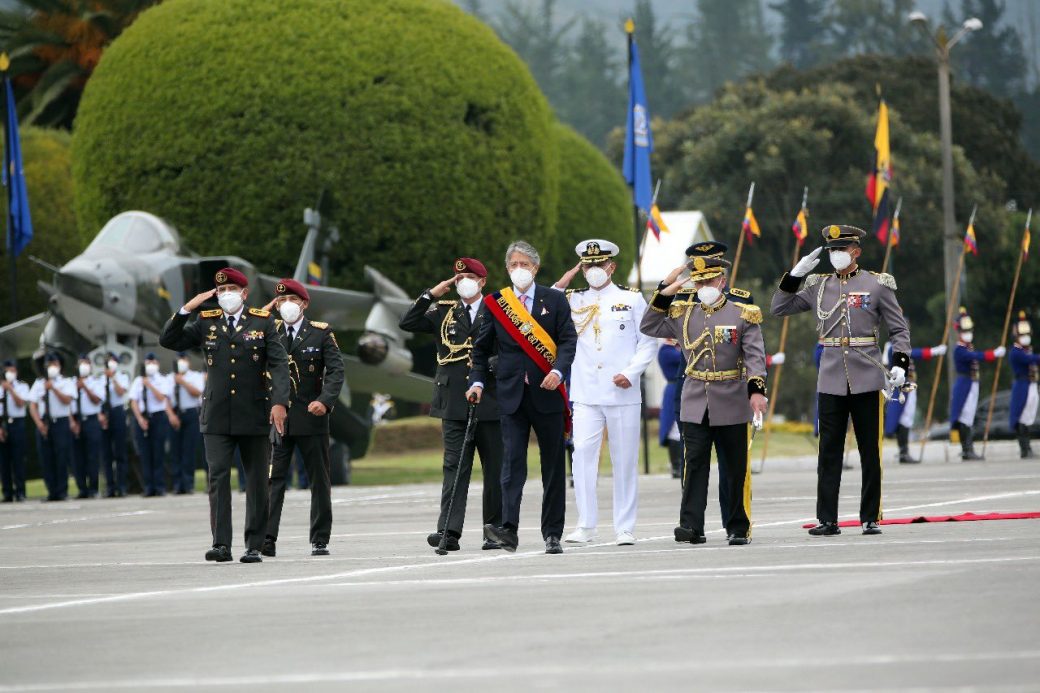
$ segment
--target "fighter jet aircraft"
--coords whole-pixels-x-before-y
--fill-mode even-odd
[[[262,274],[247,260],[232,256],[198,256],[184,246],[176,229],[163,219],[143,211],[126,211],[109,220],[82,254],[54,271],[52,283],[39,282],[39,287],[49,298],[49,310],[0,328],[0,353],[39,358],[45,350],[60,350],[71,356],[87,351],[95,364],[104,364],[108,352],[116,352],[124,368],[135,374],[142,354],[158,349],[158,336],[167,318],[190,298],[213,286],[213,276],[221,267],[234,267],[250,278],[249,304],[259,308],[272,299],[279,278]],[[344,354],[347,382],[330,422],[332,437],[347,446],[352,458],[362,457],[368,446],[369,424],[350,410],[350,391],[387,393],[405,401],[425,401],[429,398],[431,379],[411,372],[412,356],[404,344],[407,335],[397,327],[399,319],[411,302],[403,290],[372,267],[364,268],[372,293],[309,285],[308,318],[328,322],[337,330],[362,331],[357,357]],[[293,278],[304,283],[319,241],[320,225],[313,210],[306,210],[305,219],[310,227]],[[195,354],[196,365],[201,364],[201,355]]]

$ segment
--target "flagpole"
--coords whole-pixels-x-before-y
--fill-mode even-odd
[[[1019,255],[1005,317],[1001,339],[999,343],[1002,347],[1006,341],[1017,288],[1024,259],[1024,244],[1019,244]],[[996,366],[993,381],[984,431],[982,455],[984,459],[988,442],[988,438],[995,402],[995,396],[997,391],[1003,357],[996,358]],[[1032,209],[1027,213],[1026,230],[1023,234],[1028,233],[1031,220]]]
[[[893,221],[887,237],[886,250],[881,271],[882,273],[886,273],[889,263],[891,252],[893,245],[893,239],[896,223],[899,217],[902,201],[902,197],[899,197],[897,202],[896,209],[893,217]]]
[[[11,193],[13,189],[13,181],[8,177],[7,193],[6,238],[6,247],[9,258],[10,306],[11,322],[17,322],[19,315],[17,297],[17,270],[11,213]],[[9,176],[13,173],[9,164],[11,153],[10,128],[9,124],[12,117],[18,118],[16,114],[6,113],[4,147],[4,170]],[[8,75],[7,73],[10,63],[7,53],[3,51],[0,55],[0,74],[6,102]],[[7,111],[14,108],[14,103],[6,103]]]
[[[967,247],[961,241],[961,258],[957,264],[957,273],[954,277],[954,293],[946,307],[946,319],[942,326],[942,340],[939,344],[945,344],[950,335],[950,326],[954,318],[954,307],[958,303],[957,299],[961,291],[961,275],[964,271],[964,257],[968,251]],[[925,462],[925,447],[928,443],[928,431],[932,426],[932,413],[935,407],[935,393],[939,391],[939,379],[942,374],[942,360],[946,355],[941,353],[935,361],[935,378],[932,382],[932,393],[928,398],[928,412],[925,416],[925,435],[920,438],[920,451],[916,456],[921,462]],[[968,228],[974,223],[974,215],[979,206],[971,210],[971,218],[968,222]],[[950,358],[955,357],[951,353]]]
[[[739,237],[738,244],[732,269],[730,273],[730,286],[735,286],[737,274],[739,267],[746,234],[742,223]],[[755,184],[753,181],[750,186],[747,200],[746,209],[752,205]]]

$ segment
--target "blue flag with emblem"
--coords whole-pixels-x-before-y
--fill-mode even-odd
[[[22,158],[15,99],[10,81],[5,75],[3,80],[6,94],[6,119],[4,151],[3,184],[7,191],[8,212],[7,221],[7,251],[17,257],[33,238],[33,231]]]
[[[650,155],[653,149],[652,137],[650,129],[650,119],[641,71],[638,50],[634,35],[630,29],[628,33],[629,47],[629,93],[623,168],[623,174],[627,184],[632,188],[634,204],[649,215],[653,202],[652,178],[650,164]]]

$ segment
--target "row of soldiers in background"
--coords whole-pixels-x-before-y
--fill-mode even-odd
[[[36,448],[49,502],[67,499],[69,469],[73,472],[80,500],[99,496],[101,471],[105,472],[105,497],[122,497],[128,493],[128,435],[131,431],[140,462],[143,491],[146,496],[164,496],[167,486],[167,445],[171,456],[170,475],[173,491],[183,495],[194,490],[195,454],[199,439],[199,404],[206,377],[191,368],[185,353],[178,354],[175,373],[163,374],[155,353],[146,354],[143,373],[131,381],[129,374],[120,370],[117,355],[109,354],[103,369],[96,373],[87,354],[80,354],[74,376],[63,376],[64,358],[57,352],[49,352],[43,357],[43,373],[31,386],[19,379],[15,361],[4,361],[4,379],[0,393],[0,467],[4,502],[21,501],[26,498],[26,456],[30,422],[35,428]]]

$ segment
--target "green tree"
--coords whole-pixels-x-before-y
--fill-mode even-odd
[[[33,239],[16,260],[18,308],[21,318],[46,310],[47,300],[37,287],[37,281],[51,282],[52,273],[31,261],[29,255],[35,256],[52,265],[60,266],[82,251],[89,240],[88,235],[78,232],[72,203],[73,191],[70,157],[70,138],[67,132],[30,127],[21,130],[24,169],[34,230]],[[10,292],[5,280],[4,290],[0,292],[0,313],[5,323],[10,314]],[[6,216],[8,198],[3,194],[0,198],[0,208]],[[8,259],[4,256],[3,267],[8,267]]]
[[[908,16],[915,8],[914,0],[834,0],[824,17],[824,24],[828,29],[828,47],[831,54],[837,56],[867,54],[906,55],[923,51],[931,44],[908,22]]]
[[[556,0],[542,0],[540,10],[528,9],[514,0],[509,0],[504,6],[502,18],[494,24],[501,39],[515,50],[527,65],[538,84],[551,103],[556,106],[567,97],[561,82],[567,47],[566,36],[576,20],[570,19],[557,27],[555,10]]]
[[[556,108],[558,117],[580,131],[585,137],[598,146],[604,146],[607,134],[623,120],[625,115],[626,94],[618,79],[621,65],[617,59],[618,54],[617,47],[607,43],[604,24],[595,20],[583,19],[581,30],[566,62],[562,80],[566,97]]]
[[[688,104],[685,87],[676,71],[678,55],[673,32],[665,26],[661,26],[654,12],[650,0],[636,0],[632,17],[635,25],[634,35],[638,46],[642,72],[649,110],[652,116],[670,117]],[[623,35],[618,38],[619,50],[623,50]],[[627,63],[624,68],[627,83]]]
[[[1005,20],[1006,3],[1001,0],[961,0],[960,7],[961,20],[956,20],[947,5],[944,14],[944,20],[947,27],[957,27],[965,18],[976,17],[982,21],[982,28],[968,35],[953,53],[953,61],[957,71],[965,77],[969,83],[999,96],[1012,96],[1023,92],[1026,76],[1026,60],[1021,37],[1015,26],[1007,24]]]
[[[461,254],[496,258],[517,235],[541,245],[551,240],[557,204],[558,166],[551,140],[552,113],[523,63],[484,24],[448,3],[423,0],[258,3],[247,0],[179,0],[149,9],[107,50],[88,85],[77,118],[73,144],[76,207],[81,229],[95,229],[117,212],[136,207],[170,219],[197,253],[242,255],[267,272],[283,274],[294,266],[302,240],[300,214],[322,188],[331,192],[343,210],[335,219],[343,238],[332,254],[332,279],[337,285],[364,288],[363,264],[379,266],[410,292],[420,290]]]
[[[821,45],[825,35],[825,26],[822,20],[827,0],[782,0],[769,5],[770,9],[780,15],[780,30],[778,36],[778,49],[781,59],[796,68],[803,69],[814,66],[821,60]]]
[[[693,100],[702,102],[710,99],[715,92],[725,84],[762,71],[771,66],[770,52],[772,40],[765,28],[760,0],[731,0],[724,2],[701,0],[697,5],[697,20],[686,27],[687,40],[682,53],[682,73],[690,76]]]

